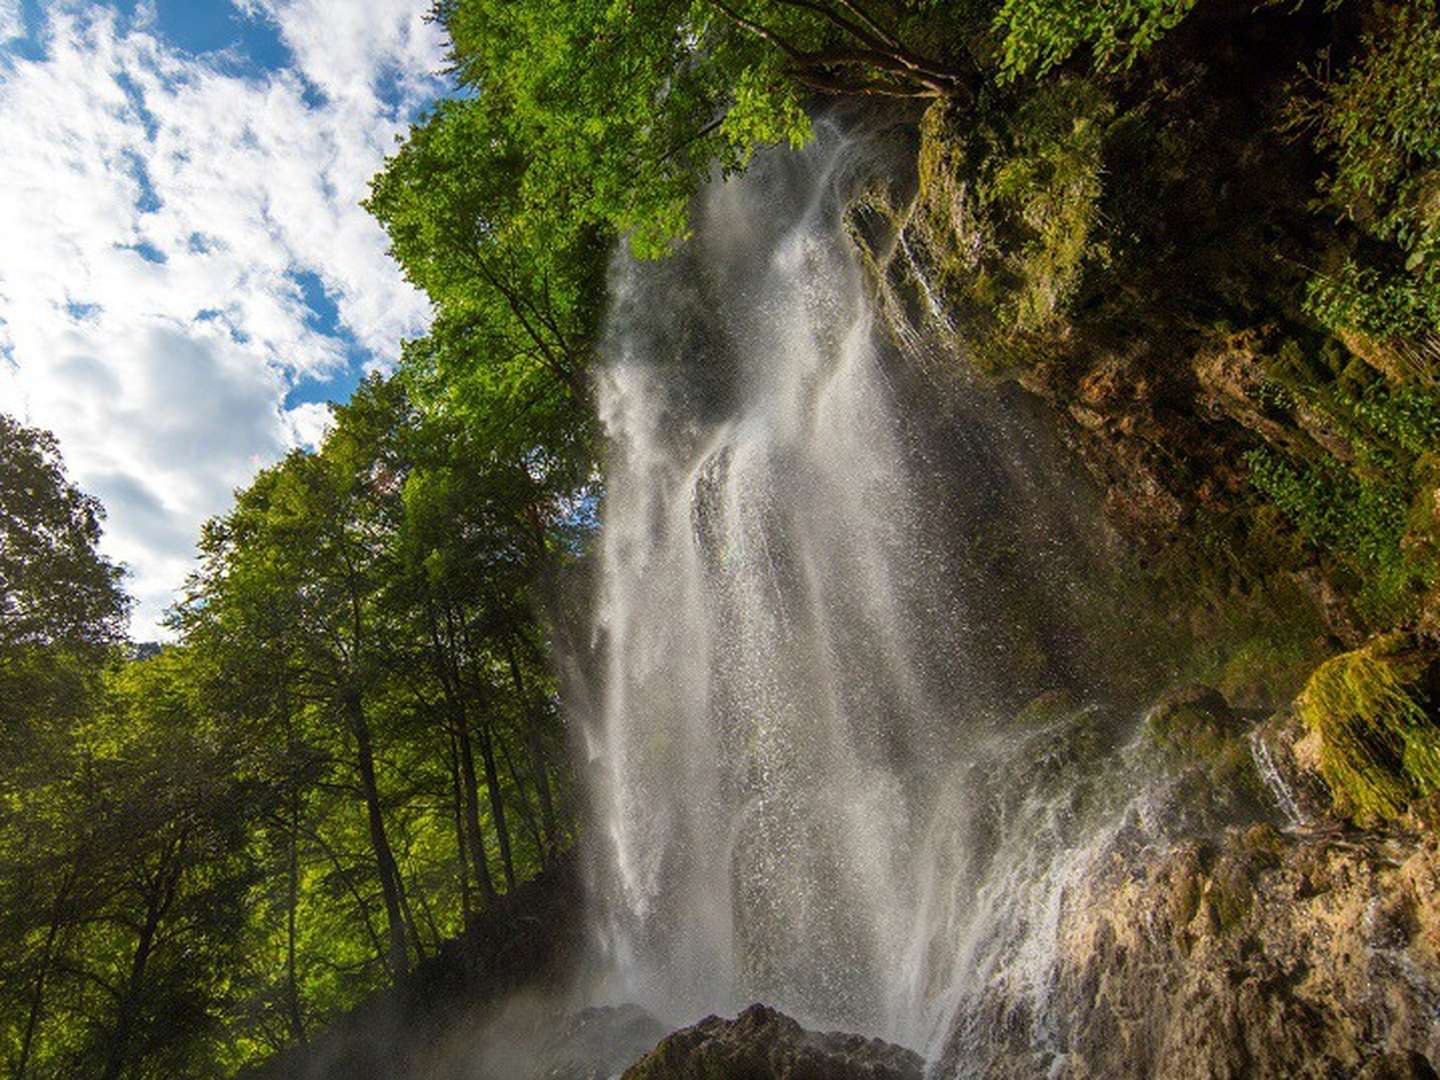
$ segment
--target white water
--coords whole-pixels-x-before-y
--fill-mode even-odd
[[[1065,521],[1045,512],[1073,501],[1047,472],[1022,423],[978,393],[940,448],[911,420],[925,388],[892,386],[906,366],[888,353],[843,221],[842,208],[871,169],[886,167],[871,144],[826,129],[809,152],[769,157],[741,180],[710,186],[698,202],[695,236],[682,255],[658,265],[616,261],[600,409],[612,446],[603,529],[603,575],[596,635],[605,663],[601,706],[586,728],[597,936],[611,977],[607,996],[638,1002],[677,1025],[763,999],[812,1024],[874,1033],[936,1054],[991,989],[1033,1000],[1036,1041],[1045,1042],[1044,997],[1065,890],[1098,854],[1140,830],[1130,790],[1107,763],[1129,726],[1095,707],[1064,707],[1017,725],[1012,698],[1021,688],[1011,623],[1062,619],[1073,570]],[[1025,548],[1054,611],[1015,610],[1018,585],[1001,583],[970,548],[1005,522]]]

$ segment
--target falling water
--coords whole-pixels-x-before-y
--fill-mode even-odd
[[[675,1024],[763,999],[809,1022],[878,1034],[935,1052],[980,991],[999,982],[1043,995],[1047,927],[1054,928],[1065,883],[1126,827],[1113,797],[1125,784],[1074,781],[1076,755],[1102,756],[1120,746],[1131,719],[1101,710],[1076,672],[1080,632],[1068,620],[1086,518],[1020,409],[977,387],[947,404],[887,342],[846,228],[846,205],[872,177],[894,167],[884,140],[824,126],[810,150],[765,157],[742,178],[711,184],[697,201],[693,238],[677,256],[654,265],[617,257],[600,409],[611,443],[596,642],[605,662],[601,707],[587,728],[598,936],[614,976],[613,996],[638,1001]],[[1060,705],[1015,722],[1018,701],[1058,685]]]

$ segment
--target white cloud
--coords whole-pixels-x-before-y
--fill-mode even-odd
[[[333,417],[327,404],[313,403],[303,403],[286,411],[285,416],[291,443],[297,446],[316,448],[333,425]]]
[[[0,42],[10,40],[22,35],[24,30],[21,0],[0,0]]]
[[[189,567],[200,522],[227,507],[232,491],[290,446],[314,443],[329,417],[322,405],[283,409],[284,394],[302,376],[333,372],[346,362],[344,341],[316,329],[295,274],[317,274],[346,328],[383,365],[394,358],[401,339],[424,330],[428,307],[385,256],[383,233],[357,205],[409,111],[439,89],[428,75],[443,63],[438,30],[421,20],[424,0],[358,4],[345,0],[256,0],[251,10],[275,21],[299,68],[257,79],[169,48],[145,11],[127,31],[105,8],[57,6],[49,12],[45,60],[0,59],[0,124],[7,146],[0,158],[0,356],[0,407],[56,432],[75,481],[103,498],[109,510],[106,550],[130,565],[140,606],[132,631],[146,638]],[[0,0],[0,35],[9,8]],[[306,83],[325,94],[318,106]]]
[[[253,12],[263,12],[275,20],[287,45],[295,52],[299,69],[327,95],[366,109],[376,105],[376,74],[393,81],[405,99],[428,94],[427,75],[438,67],[438,30],[425,16],[430,7],[409,3],[357,3],[352,0],[248,0],[244,7]]]

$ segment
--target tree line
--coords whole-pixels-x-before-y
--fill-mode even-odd
[[[219,1076],[307,1037],[330,1016],[434,954],[499,896],[555,861],[573,840],[575,811],[541,599],[582,551],[592,515],[581,483],[556,462],[498,457],[459,425],[417,411],[399,380],[370,379],[334,415],[334,426],[317,452],[297,450],[260,474],[201,535],[197,568],[170,617],[175,643],[138,651],[122,635],[129,604],[119,570],[97,552],[102,508],[68,482],[52,436],[0,416],[0,1063],[13,1077]]]

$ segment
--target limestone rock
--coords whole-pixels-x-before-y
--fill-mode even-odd
[[[1167,1080],[1255,1077],[1434,1077],[1440,1056],[1440,840],[1430,833],[1417,841],[1364,833],[1283,833],[1263,825],[1230,831],[1219,844],[1186,843],[1139,866],[1118,860],[1068,901],[1049,991],[1041,1006],[997,994],[985,1003],[985,1016],[963,1018],[939,1062],[937,1076],[1139,1078]]]

